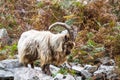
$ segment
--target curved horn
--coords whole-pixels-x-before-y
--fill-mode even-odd
[[[72,27],[68,25],[65,23],[60,22],[57,22],[53,23],[53,24],[49,26],[49,30],[50,30],[57,25],[59,25],[65,28],[68,32],[70,36],[70,39],[73,40],[74,40],[73,32],[74,32]]]

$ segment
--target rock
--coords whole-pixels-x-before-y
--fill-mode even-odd
[[[105,71],[103,70],[98,70],[94,72],[94,76],[95,75],[102,73],[105,73]]]
[[[75,79],[72,75],[68,74],[62,79],[65,80],[75,80]]]
[[[17,68],[21,66],[21,65],[18,60],[19,59],[8,59],[6,60],[0,61],[0,67],[8,69]]]
[[[10,60],[6,60],[0,61],[0,80],[13,80],[14,78],[14,70],[12,70],[14,66],[15,67],[19,67],[18,66],[17,62],[18,64],[18,60],[12,60],[14,59]]]
[[[59,73],[55,76],[54,80],[62,80],[64,76],[64,75]]]
[[[75,80],[75,78],[71,75],[70,74],[64,75],[59,73],[55,76],[54,80]]]
[[[35,67],[35,69],[33,69],[29,67],[28,68],[26,67],[21,66],[21,65],[18,61],[18,59],[8,59],[10,60],[6,60],[0,61],[0,80],[52,80],[53,78],[52,77],[42,73],[41,68],[39,67]]]
[[[0,38],[8,37],[8,35],[7,30],[3,28],[4,29],[0,29]]]
[[[86,78],[89,78],[93,75],[91,73],[86,70],[82,70],[80,71],[82,76]]]
[[[75,80],[82,80],[82,77],[78,76],[78,78],[77,76]]]
[[[53,74],[59,73],[57,72],[61,69],[55,66],[51,65],[50,66],[50,70],[52,73]]]
[[[36,67],[33,69],[32,69],[29,64],[28,67],[25,67],[20,64],[18,60],[19,59],[10,59],[6,60],[0,61],[0,80],[83,80],[89,78],[94,78],[94,80],[107,80],[105,79],[112,80],[119,80],[118,76],[115,72],[114,74],[114,70],[115,66],[113,66],[103,65],[103,64],[99,66],[98,70],[97,67],[98,66],[86,65],[84,66],[86,67],[81,67],[81,65],[77,64],[79,65],[72,64],[72,66],[69,66],[73,68],[69,68],[67,69],[72,69],[76,71],[76,75],[74,76],[73,76],[70,74],[63,75],[63,74],[58,73],[60,69],[61,68],[55,67],[57,66],[50,65],[50,69],[52,73],[53,75],[54,73],[54,78],[43,73],[40,67]],[[77,74],[78,72],[78,76]]]
[[[88,70],[88,72],[92,73],[96,71],[98,67],[98,66],[86,65],[85,65],[84,69],[87,70]]]
[[[28,67],[25,67],[20,64],[18,60],[19,59],[10,59],[6,60],[0,61],[0,80],[4,79],[19,80],[75,80],[75,78],[71,75],[70,74],[64,75],[57,72],[61,69],[59,68],[58,68],[52,65],[50,65],[50,68],[51,72],[57,74],[55,77],[56,78],[54,78],[43,73],[40,67],[34,67],[36,68],[32,69],[29,64]]]
[[[99,73],[93,76],[94,78],[94,80],[105,80],[106,78],[106,77],[105,73]]]
[[[73,66],[72,67],[73,70],[81,72],[81,70],[83,70],[85,68],[75,65]]]
[[[110,79],[113,80],[118,80],[118,75],[115,73],[111,73],[113,72],[107,74],[107,79],[110,80]]]
[[[109,57],[105,57],[101,59],[100,59],[102,64],[104,65],[111,66],[115,66],[115,61]]]
[[[97,69],[100,70],[104,70],[105,74],[107,72],[110,72],[114,70],[115,66],[111,66],[99,65],[101,66]]]
[[[95,75],[97,79],[98,78],[102,79],[106,76],[107,79],[111,77],[109,76],[113,76],[109,74],[113,74],[113,73],[115,66],[110,66],[100,65],[100,66],[97,71],[94,72],[94,77]]]
[[[41,68],[35,67],[35,69],[30,68],[26,68],[24,67],[22,68],[16,68],[14,76],[14,80],[52,80],[53,78],[52,77],[42,73]]]
[[[67,62],[64,62],[61,66],[65,68],[71,69],[72,65],[66,61]]]
[[[14,75],[12,71],[5,69],[7,70],[4,69],[2,70],[0,70],[0,77],[13,77]],[[4,74],[6,75],[3,75]]]
[[[6,29],[4,28],[2,29],[0,29],[0,40],[1,46],[3,46],[7,44],[10,44],[11,42],[10,37],[9,37]]]

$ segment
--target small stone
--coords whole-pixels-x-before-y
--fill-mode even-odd
[[[75,80],[75,78],[71,75],[70,74],[64,75],[59,73],[55,76],[54,80]]]
[[[72,66],[72,69],[76,71],[80,71],[79,72],[85,68],[78,66],[74,65],[76,66]]]
[[[62,80],[64,76],[64,75],[59,73],[55,76],[54,80]]]
[[[72,65],[67,62],[64,62],[61,66],[65,68],[71,69]]]
[[[54,74],[56,73],[61,69],[53,65],[50,65],[50,71]]]
[[[112,73],[112,72],[108,74],[107,75],[107,79],[108,79],[111,80],[109,79],[113,80],[117,80],[118,75],[116,73]]]
[[[79,76],[78,78],[77,76],[75,80],[82,80],[82,77]]]
[[[101,73],[105,73],[105,71],[103,70],[99,70],[95,71],[93,75],[96,75]]]
[[[88,72],[92,73],[96,71],[98,67],[96,66],[89,65],[85,65],[84,69],[90,71]]]
[[[115,61],[112,59],[108,57],[104,57],[106,58],[102,58],[101,61],[103,65],[110,66],[115,66]]]
[[[89,78],[93,75],[91,73],[86,70],[82,70],[80,71],[82,75],[86,78]]]
[[[8,37],[8,34],[6,29],[4,28],[2,29],[0,29],[0,38]]]
[[[10,37],[9,37],[6,29],[4,28],[2,29],[0,29],[0,45],[1,47],[11,43]]]
[[[114,70],[115,66],[111,66],[99,65],[101,66],[97,69],[100,70],[104,70],[104,72],[109,72]]]
[[[94,80],[105,80],[106,78],[106,77],[105,73],[99,73],[93,76],[94,78]]]
[[[67,77],[62,80],[75,80],[75,79],[72,75],[69,74],[65,75]]]

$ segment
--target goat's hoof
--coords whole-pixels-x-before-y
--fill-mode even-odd
[[[52,76],[52,73],[49,71],[47,71],[46,74],[50,76]]]
[[[52,76],[52,73],[49,71],[43,71],[43,73],[48,75],[51,76]]]

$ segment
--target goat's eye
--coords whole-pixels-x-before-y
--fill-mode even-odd
[[[69,39],[70,39],[68,35],[65,35],[65,42],[69,41]]]

